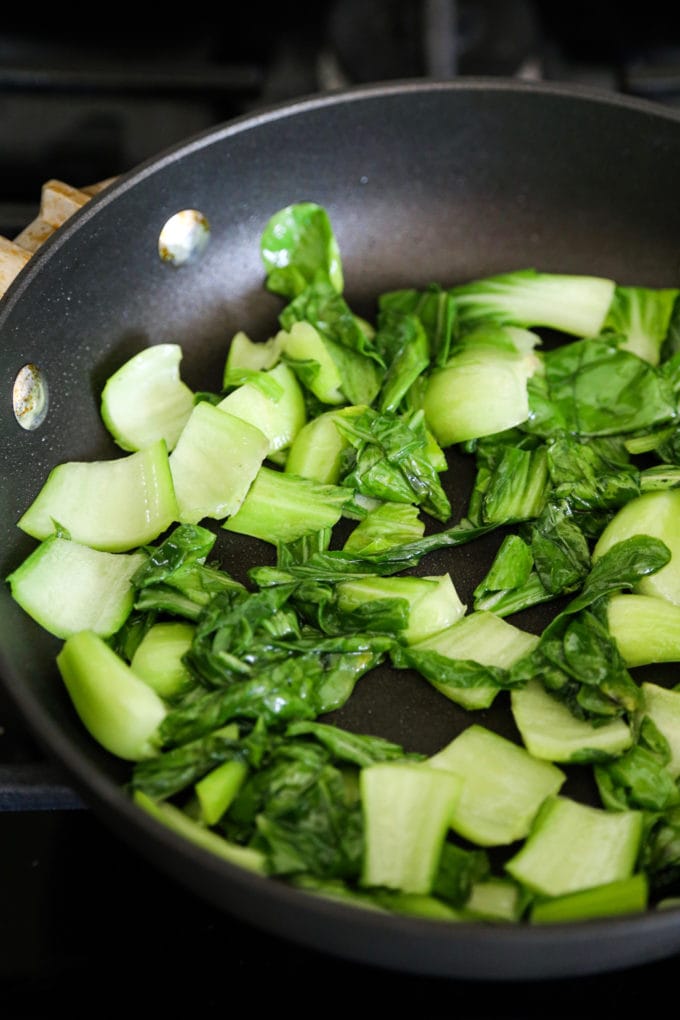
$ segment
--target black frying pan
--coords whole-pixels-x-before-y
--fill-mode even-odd
[[[0,566],[4,578],[35,545],[15,525],[52,468],[61,461],[117,455],[100,421],[98,399],[102,384],[113,369],[143,346],[167,340],[184,346],[183,376],[195,388],[212,386],[221,373],[228,339],[240,328],[255,339],[270,336],[281,302],[264,291],[258,239],[270,214],[295,201],[313,200],[327,208],[343,254],[347,297],[356,311],[371,315],[380,290],[438,282],[446,285],[519,267],[610,276],[620,283],[674,287],[680,279],[680,112],[623,97],[497,80],[392,83],[311,98],[236,120],[177,147],[119,179],[64,225],[31,260],[0,303],[1,436]],[[35,735],[97,815],[134,849],[198,896],[263,930],[346,959],[418,974],[494,980],[548,978],[614,970],[668,956],[680,947],[680,912],[675,909],[638,917],[543,927],[448,924],[365,911],[303,893],[236,869],[191,845],[137,809],[120,789],[126,771],[90,740],[71,709],[53,661],[60,643],[45,634],[18,609],[4,584],[0,593],[0,676]],[[420,680],[377,673],[361,682],[337,721],[357,730],[375,732],[429,754],[452,738],[463,723],[459,711]],[[183,209],[199,210],[209,222],[212,237],[201,258],[180,267],[158,257],[159,232],[170,216]],[[41,427],[27,432],[17,424],[11,403],[16,373],[29,361],[38,365],[50,386],[49,414]],[[483,574],[479,555],[468,547],[427,561],[430,573],[449,569],[464,600]],[[226,568],[241,576],[253,551],[245,541],[222,533],[218,546]],[[502,731],[505,722],[494,708],[479,720]],[[459,478],[453,478],[456,509],[463,508]],[[540,626],[539,619],[525,618],[522,626]]]

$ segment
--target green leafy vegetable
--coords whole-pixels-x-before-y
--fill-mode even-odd
[[[617,285],[602,329],[603,333],[611,333],[623,337],[621,346],[654,366],[659,363],[663,346],[667,339],[674,310],[680,291],[676,288],[627,287]]]
[[[315,203],[307,202],[289,206],[276,213],[265,226],[261,240],[261,253],[266,273],[266,286],[272,291],[289,298],[294,298],[313,282],[328,282],[338,293],[342,292],[344,283],[339,248],[327,212]]]
[[[42,545],[6,577],[17,602],[54,636],[65,634],[56,662],[74,710],[95,741],[128,764],[127,791],[141,810],[218,856],[306,892],[369,909],[448,922],[543,923],[632,912],[680,899],[680,688],[640,681],[638,666],[680,661],[678,498],[680,494],[680,290],[622,285],[604,277],[519,270],[458,284],[443,281],[376,294],[374,314],[357,314],[345,289],[339,246],[326,210],[311,201],[279,209],[264,226],[260,246],[265,288],[283,300],[270,336],[255,342],[242,330],[232,336],[221,379],[192,395],[178,380],[179,346],[172,349],[172,454],[160,440],[122,459],[59,466],[17,524]],[[339,723],[365,677],[421,683],[455,715],[465,736],[428,755],[371,731],[358,733]],[[120,448],[121,413],[138,437],[166,435],[169,419],[147,356],[114,372],[118,414],[102,418]],[[565,762],[592,786],[593,806],[557,794],[565,774],[554,763]],[[232,577],[218,551],[230,535],[244,535],[249,553]],[[481,733],[492,753],[475,752],[457,773],[448,753]],[[478,723],[495,701],[512,723],[512,740]],[[155,399],[141,403],[125,385],[142,363]],[[510,857],[486,853],[503,813]],[[522,626],[521,612],[540,605],[547,621],[535,632]],[[481,574],[468,552],[486,550]],[[435,551],[448,568],[429,569]],[[117,568],[114,593],[104,566]]]

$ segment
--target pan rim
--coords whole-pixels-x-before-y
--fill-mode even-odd
[[[42,264],[57,249],[66,243],[76,230],[119,196],[149,176],[161,171],[168,165],[214,143],[276,121],[303,115],[311,111],[402,95],[454,92],[491,92],[532,96],[537,98],[554,97],[618,109],[634,111],[662,120],[680,123],[680,108],[666,106],[644,98],[610,91],[593,85],[555,81],[541,81],[499,76],[471,76],[452,78],[401,78],[341,87],[269,104],[258,111],[245,113],[192,135],[170,146],[118,175],[115,180],[71,215],[66,222],[44,242],[0,299],[0,325]]]
[[[634,933],[652,931],[659,937],[649,959],[663,955],[662,940],[677,934],[679,911],[675,907],[661,914],[534,927],[480,927],[478,922],[455,924],[366,912],[359,915],[361,925],[375,937],[377,965],[403,969],[409,968],[408,941],[421,938],[428,952],[437,947],[430,960],[420,960],[415,972],[456,978],[521,979],[591,973],[622,968],[632,961],[604,960],[596,953],[576,967],[570,953],[547,969],[544,960],[532,962],[532,950],[552,946],[582,948],[585,935],[591,949],[605,936],[624,942]],[[496,78],[473,77],[450,80],[404,79],[351,87],[280,103],[211,128],[166,150],[125,173],[78,212],[39,250],[0,301],[0,328],[45,261],[54,257],[82,226],[125,191],[179,159],[214,142],[270,122],[337,105],[412,93],[488,91],[544,96],[548,95],[636,111],[680,123],[680,110],[662,107],[648,100],[604,92],[591,87]],[[122,814],[136,834],[168,848],[181,866],[199,856],[202,866],[216,876],[226,876],[264,904],[291,906],[320,926],[339,919],[343,934],[357,921],[357,908],[309,894],[248,873],[193,846],[144,813],[106,776],[93,774],[83,786],[83,757],[61,732],[55,733],[46,713],[26,693],[19,676],[0,649],[2,681],[22,712],[29,715],[38,738],[66,769],[86,800],[109,816]],[[493,954],[513,948],[512,959],[497,961],[493,967],[481,958],[473,974],[474,961],[490,947]],[[379,952],[390,932],[396,933],[401,946],[398,960]],[[445,959],[460,943],[465,949],[464,973],[455,961]],[[305,942],[302,932],[285,931],[283,921],[277,921],[277,934]],[[355,958],[347,945],[344,954],[366,963],[365,954]],[[517,973],[518,961],[527,956],[523,970]],[[632,962],[641,962],[639,949]],[[343,947],[336,945],[333,952],[341,952]]]

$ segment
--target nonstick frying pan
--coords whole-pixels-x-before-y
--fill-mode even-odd
[[[0,302],[1,433],[0,560],[4,578],[35,545],[15,524],[57,462],[118,455],[100,421],[98,397],[107,375],[145,345],[169,341],[183,346],[182,374],[195,389],[213,387],[222,370],[227,344],[237,329],[263,340],[274,330],[281,301],[264,290],[258,240],[269,216],[287,204],[308,199],[327,208],[342,253],[346,296],[356,311],[371,316],[377,293],[396,287],[454,283],[519,268],[604,275],[624,284],[676,287],[680,279],[680,113],[642,101],[563,86],[488,79],[390,82],[305,98],[237,119],[179,145],[118,178],[77,213],[36,253]],[[235,868],[182,839],[134,806],[121,789],[127,771],[90,739],[72,710],[53,662],[60,645],[20,611],[3,584],[0,623],[1,679],[37,739],[96,814],[136,851],[199,897],[267,932],[344,959],[421,975],[478,979],[537,979],[615,970],[668,956],[680,948],[680,911],[672,909],[626,918],[539,927],[451,924],[367,911],[292,889]],[[463,723],[458,710],[421,681],[384,670],[363,679],[336,721],[430,754],[451,739]],[[182,210],[198,210],[209,226],[209,244],[182,266],[159,256],[159,236],[169,217]],[[15,377],[24,364],[36,364],[49,388],[49,409],[42,426],[26,431],[16,420],[11,399]],[[484,543],[428,559],[429,572],[450,570],[464,601],[482,575]],[[220,534],[217,548],[227,569],[240,577],[255,552],[246,539]],[[463,512],[466,478],[454,471],[449,480],[455,511]],[[505,723],[494,707],[478,720],[502,732]],[[540,626],[529,613],[521,625]]]

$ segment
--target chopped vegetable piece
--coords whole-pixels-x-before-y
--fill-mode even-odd
[[[307,285],[322,278],[328,281],[338,292],[342,292],[344,282],[339,248],[327,212],[323,207],[311,202],[302,202],[285,207],[274,214],[263,228],[260,249],[266,273],[267,288],[288,297],[294,297],[306,289]]]
[[[433,896],[421,894],[395,891],[391,892],[381,890],[375,895],[378,902],[386,907],[393,913],[430,919],[429,920],[454,922],[464,920],[465,916],[462,912],[453,908],[449,905]]]
[[[469,917],[489,921],[496,921],[519,922],[523,913],[526,899],[520,886],[512,880],[505,878],[498,878],[494,877],[479,881],[473,884],[470,894],[464,906],[464,914]]]
[[[543,371],[534,373],[527,383],[530,412],[525,428],[536,435],[559,437],[567,433],[581,437],[605,437],[637,432],[667,425],[674,420],[676,413],[676,400],[671,379],[644,360],[620,347],[616,338],[605,334],[554,348],[543,355]]]
[[[642,683],[644,700],[640,715],[649,717],[668,744],[669,758],[666,767],[672,776],[676,779],[680,778],[680,690],[675,688],[671,689],[663,687],[658,684],[647,681]]]
[[[442,368],[434,370],[427,380],[423,402],[427,423],[438,443],[443,447],[494,434],[521,424],[529,417],[527,380],[539,366],[534,354],[526,355],[513,348],[482,340],[467,344],[459,350],[454,350],[448,362]]]
[[[302,426],[293,440],[286,461],[285,468],[287,472],[328,484],[338,484],[343,468],[343,452],[349,447],[349,443],[338,430],[335,424],[335,414],[351,413],[349,408],[336,411],[327,411],[313,418]]]
[[[365,852],[361,881],[364,886],[376,886],[399,890],[406,893],[427,894],[431,891],[451,815],[460,793],[461,781],[456,775],[417,764],[389,762],[369,766],[361,770],[360,782],[365,831]]]
[[[133,654],[130,664],[134,672],[158,693],[163,698],[170,698],[179,693],[191,683],[191,675],[183,660],[184,655],[190,650],[196,629],[194,624],[178,620],[161,620],[152,624],[142,637]]]
[[[192,819],[183,811],[171,803],[156,801],[141,791],[135,791],[133,798],[137,805],[157,820],[193,843],[233,864],[259,874],[266,874],[265,857],[254,848],[241,846],[225,839],[217,833]]]
[[[104,639],[85,629],[66,639],[56,659],[58,667],[74,707],[85,727],[104,748],[121,759],[137,761],[157,755],[161,745],[159,733],[160,726],[167,713],[165,702],[111,649]]]
[[[647,909],[649,892],[647,877],[642,873],[637,873],[629,877],[549,899],[535,901],[530,912],[530,920],[532,924],[556,923],[640,913]]]
[[[408,604],[408,623],[402,634],[403,640],[411,644],[443,629],[454,623],[464,615],[466,608],[460,599],[450,575],[446,574],[438,577],[418,577],[412,576],[380,578],[359,578],[352,580],[340,581],[337,586],[338,604],[341,610],[349,611],[372,600],[385,599],[405,599]]]
[[[536,894],[553,897],[629,878],[633,873],[643,834],[643,812],[627,810],[614,812],[584,804],[565,796],[555,795],[546,799],[524,844],[506,863],[505,868],[511,876]]]
[[[481,279],[458,285],[449,290],[456,304],[460,325],[473,324],[483,319],[503,324],[513,324],[531,328],[542,326],[580,337],[595,336],[601,332],[614,296],[615,282],[609,279],[586,275],[550,273],[524,269]]]
[[[450,826],[460,835],[478,846],[496,846],[507,845],[526,836],[543,801],[560,790],[566,779],[566,774],[555,765],[535,758],[522,746],[478,724],[471,724],[445,747],[427,760],[427,764],[458,776],[462,782],[461,792],[450,818]]]
[[[534,757],[562,763],[575,762],[584,763],[600,760],[602,755],[617,755],[628,749],[634,742],[633,728],[622,718],[617,718],[605,723],[596,725],[591,719],[577,717],[565,704],[552,695],[538,679],[531,679],[523,686],[512,690],[510,695],[512,714],[524,744]]]
[[[160,439],[164,439],[169,451],[173,449],[193,407],[195,394],[180,377],[179,367],[183,354],[180,344],[162,343],[144,349],[132,357],[108,378],[101,395],[101,417],[118,446],[127,451],[137,451]]]
[[[240,760],[232,759],[223,763],[203,777],[196,783],[195,790],[200,806],[202,820],[206,825],[211,826],[215,825],[223,815],[233,801],[244,781],[248,771],[246,763]]]
[[[283,362],[255,376],[233,389],[215,406],[258,428],[269,440],[268,456],[288,448],[306,421],[306,412],[302,390],[292,370]]]
[[[630,668],[648,664],[680,661],[680,605],[652,595],[627,593],[611,596],[608,601],[606,611],[608,629],[616,642],[626,664]]]
[[[13,597],[21,607],[46,630],[62,639],[81,630],[91,630],[103,637],[110,637],[122,627],[133,608],[135,592],[131,582],[135,572],[147,561],[144,552],[112,553],[99,550],[53,535],[44,540],[7,578]]]
[[[340,295],[331,282],[320,279],[311,284],[282,310],[279,320],[286,335],[282,339],[282,357],[289,362],[302,382],[318,400],[324,403],[372,404],[379,393],[384,363],[373,341],[373,333],[362,319],[355,315],[345,299]]]
[[[423,520],[414,504],[385,502],[371,508],[353,530],[344,543],[344,552],[365,556],[378,555],[391,549],[406,545],[423,537],[425,525]]]
[[[675,305],[680,291],[674,288],[625,287],[617,285],[604,323],[600,332],[623,336],[621,346],[654,365],[659,363],[663,344],[667,337]]]
[[[226,358],[221,388],[225,389],[229,379],[246,371],[265,371],[274,367],[280,359],[280,345],[276,338],[272,337],[263,342],[253,341],[244,331],[240,330],[234,334],[230,343]]]
[[[323,404],[338,405],[347,402],[342,390],[342,375],[333,358],[332,349],[312,324],[302,321],[292,323],[290,330],[282,330],[275,336],[287,364],[294,370],[303,385],[307,389]]]
[[[259,428],[232,415],[207,402],[197,403],[170,457],[170,466],[178,503],[178,520],[184,523],[197,523],[206,518],[221,520],[235,513],[242,503],[270,448],[270,441]]]
[[[127,552],[153,541],[177,519],[178,509],[165,441],[159,440],[141,450],[116,459],[87,462],[66,462],[55,467],[32,503],[18,521],[18,526],[32,537],[42,540],[58,532],[65,532],[75,541],[109,552]]]
[[[417,670],[446,697],[469,709],[476,709],[489,707],[504,684],[502,675],[538,645],[539,638],[488,611],[473,611],[446,627],[412,644],[409,649],[395,653],[394,658]],[[482,669],[472,668],[475,664]]]
[[[626,503],[615,515],[602,531],[593,549],[592,557],[594,564],[618,542],[636,535],[646,535],[660,539],[669,549],[671,556],[670,561],[660,569],[640,578],[634,589],[637,593],[658,596],[680,605],[680,488],[667,490],[657,490],[642,494]]]
[[[261,466],[240,506],[222,525],[226,530],[252,536],[274,544],[278,542],[291,542],[309,533],[331,528],[338,522],[352,494],[347,488],[316,482],[310,479]]]

